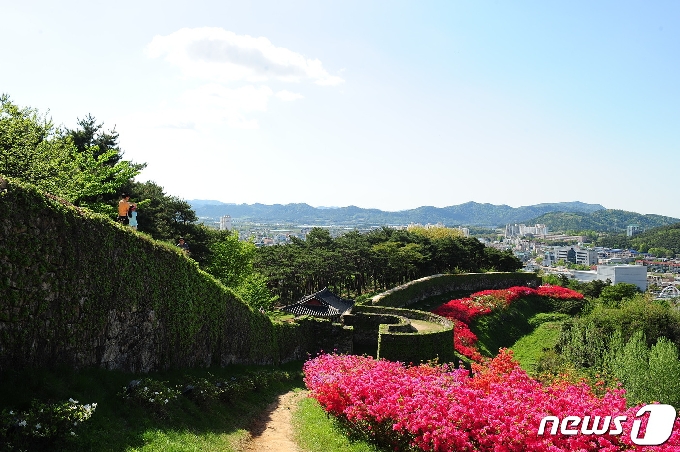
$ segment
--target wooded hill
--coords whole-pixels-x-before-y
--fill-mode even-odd
[[[621,210],[603,209],[592,212],[550,212],[526,221],[525,224],[545,224],[550,232],[562,232],[573,231],[578,232],[589,231],[615,233],[625,233],[628,225],[638,225],[644,230],[680,223],[680,219],[653,214],[640,214]]]
[[[671,225],[651,229],[633,237],[628,237],[624,234],[609,235],[598,240],[599,245],[615,248],[627,248],[634,249],[640,252],[648,252],[658,257],[672,257],[676,254],[680,254],[680,223],[676,223]]]
[[[227,204],[216,201],[190,200],[189,202],[199,217],[217,218],[229,214],[232,218],[256,222],[275,223],[281,222],[288,223],[319,225],[331,224],[372,225],[403,225],[411,223],[431,224],[442,223],[448,226],[470,226],[501,227],[509,223],[526,222],[530,219],[552,212],[573,212],[583,215],[605,209],[602,205],[577,202],[546,203],[515,208],[505,205],[484,204],[473,202],[440,208],[429,206],[395,212],[384,211],[377,209],[367,209],[353,206],[334,208],[316,208],[303,203],[281,205],[249,204]]]

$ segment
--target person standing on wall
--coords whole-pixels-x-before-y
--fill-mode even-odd
[[[190,254],[189,246],[185,241],[184,237],[179,237],[179,239],[177,245],[187,256]]]
[[[138,225],[137,218],[137,205],[133,203],[132,203],[129,209],[129,214],[128,212],[129,220],[129,225],[132,229],[137,230]]]
[[[130,195],[126,193],[122,193],[118,206],[118,214],[117,221],[124,225],[129,225],[129,219],[128,215],[131,204],[129,201]]]

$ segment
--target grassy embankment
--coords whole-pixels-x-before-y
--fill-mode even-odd
[[[531,374],[536,370],[536,365],[544,354],[550,354],[559,340],[562,322],[571,317],[566,314],[544,312],[545,308],[538,297],[528,297],[513,302],[506,310],[494,312],[488,315],[477,318],[470,326],[472,331],[478,337],[477,348],[483,356],[491,357],[496,355],[499,348],[512,348],[515,357],[525,371]],[[430,311],[451,300],[469,296],[470,292],[456,291],[429,298],[409,306],[409,308]]]

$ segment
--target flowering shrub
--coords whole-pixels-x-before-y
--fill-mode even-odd
[[[449,301],[431,312],[455,321],[454,338],[454,347],[457,352],[475,361],[481,361],[483,356],[474,348],[477,338],[469,328],[470,322],[476,317],[488,314],[494,310],[505,309],[513,302],[522,297],[539,296],[562,300],[569,300],[582,299],[584,295],[573,290],[558,286],[541,286],[537,289],[520,286],[516,286],[507,289],[497,290],[486,290],[474,293],[468,297]]]
[[[544,385],[529,377],[512,358],[510,352],[503,351],[485,366],[476,366],[472,378],[466,370],[440,366],[406,367],[400,363],[356,356],[323,355],[304,363],[305,382],[311,393],[326,411],[382,445],[401,450],[405,448],[432,452],[457,451],[599,451],[646,450],[633,444],[630,435],[633,421],[639,407],[627,408],[623,389],[601,389],[603,396],[599,396],[584,382],[560,381],[551,385]],[[600,436],[582,434],[568,435],[537,435],[541,420],[546,416],[556,416],[562,419],[568,415],[589,416],[627,416],[621,435],[604,434]],[[652,450],[667,452],[680,450],[680,421],[676,420],[674,432],[668,442]]]
[[[168,414],[168,405],[182,394],[200,406],[206,407],[215,403],[232,401],[246,393],[266,388],[275,382],[289,381],[299,377],[299,373],[276,370],[274,371],[258,371],[225,380],[216,379],[212,375],[208,378],[185,376],[185,382],[171,387],[168,382],[163,382],[148,378],[132,381],[124,387],[120,395],[125,399],[131,401],[147,408],[153,413],[162,417]]]
[[[29,410],[23,411],[3,410],[0,414],[0,448],[6,447],[10,449],[15,446],[19,449],[41,447],[45,447],[57,441],[76,435],[76,430],[79,425],[91,417],[97,407],[97,403],[87,404],[82,404],[72,398],[67,401],[56,403],[45,403],[34,400]]]
[[[536,295],[543,296],[562,300],[583,299],[583,294],[582,294],[571,289],[559,286],[544,285],[536,289]]]
[[[204,378],[199,378],[189,377],[188,383],[182,387],[182,393],[199,405],[205,407],[213,403],[220,401],[222,393],[226,390],[226,385],[212,382]]]
[[[483,357],[475,347],[475,343],[477,342],[477,336],[471,331],[466,323],[454,319],[454,349],[458,352],[474,361],[481,362]]]
[[[151,412],[162,417],[167,415],[168,410],[167,405],[176,399],[182,392],[177,388],[169,387],[167,382],[158,381],[151,378],[143,378],[143,379],[131,381],[127,386],[123,387],[121,394],[124,399],[138,404],[147,408]]]

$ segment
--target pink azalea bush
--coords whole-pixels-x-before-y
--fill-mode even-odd
[[[426,365],[407,367],[400,363],[359,356],[323,355],[304,363],[305,381],[312,395],[327,412],[336,416],[353,428],[396,450],[449,451],[492,451],[496,452],[531,451],[601,451],[646,450],[663,452],[680,451],[680,422],[676,419],[674,433],[664,445],[645,448],[635,445],[631,439],[631,427],[638,407],[627,408],[623,390],[599,388],[597,392],[582,381],[574,383],[565,381],[544,385],[528,376],[513,359],[510,351],[504,351],[484,365],[475,365],[473,376],[465,369]],[[568,415],[586,416],[627,416],[621,435],[606,434],[599,436],[579,433],[575,435],[538,435],[539,426],[544,416],[556,416],[562,419]]]
[[[473,319],[479,316],[488,314],[495,310],[507,308],[511,303],[522,297],[539,296],[563,300],[583,299],[583,294],[564,287],[545,285],[536,289],[520,286],[499,290],[486,290],[474,293],[468,297],[449,301],[431,312],[455,321],[454,332],[454,347],[457,352],[477,362],[484,359],[475,347],[477,338],[468,326]]]

